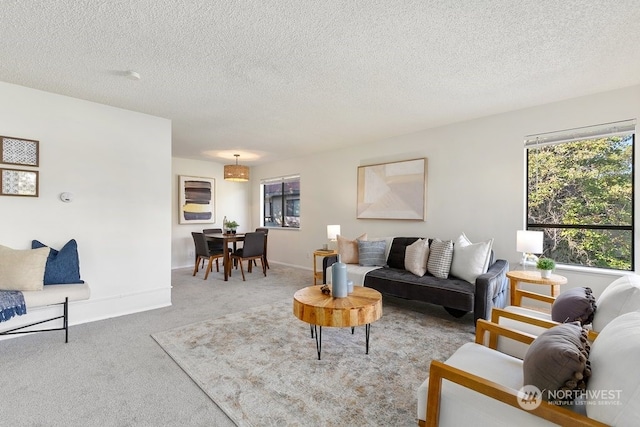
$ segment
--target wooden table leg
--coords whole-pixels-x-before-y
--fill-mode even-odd
[[[510,284],[510,305],[514,306],[519,304],[516,303],[516,297],[518,282],[518,280],[513,278],[509,278]]]
[[[224,281],[228,281],[228,279],[230,272],[230,256],[228,246],[228,244],[224,244],[223,247],[224,270]]]

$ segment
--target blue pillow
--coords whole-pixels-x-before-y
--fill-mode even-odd
[[[46,262],[44,278],[44,285],[84,283],[80,278],[79,261],[77,250],[77,244],[75,240],[71,238],[59,251],[51,248]],[[32,249],[35,249],[47,246],[36,240],[32,240]]]

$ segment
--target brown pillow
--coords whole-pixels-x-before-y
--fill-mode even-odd
[[[365,233],[353,240],[350,240],[340,235],[337,235],[338,249],[338,253],[341,258],[341,262],[348,264],[359,264],[358,240],[367,240],[367,234]]]
[[[560,323],[564,323],[578,321],[581,325],[590,324],[593,320],[596,309],[596,300],[593,295],[592,290],[588,287],[582,287],[578,288],[573,288],[563,292],[556,298],[552,306],[551,312],[552,320]]]
[[[532,343],[526,353],[523,362],[523,373],[524,385],[534,385],[542,391],[542,398],[547,401],[554,402],[572,400],[575,396],[572,390],[582,390],[586,389],[586,383],[591,374],[591,369],[588,359],[590,348],[587,338],[587,331],[581,327],[578,321],[555,326],[542,333]]]

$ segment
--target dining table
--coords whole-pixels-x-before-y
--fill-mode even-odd
[[[205,233],[205,239],[213,241],[222,241],[223,253],[223,259],[224,281],[228,281],[228,277],[230,276],[231,272],[231,253],[229,250],[229,244],[233,244],[235,250],[236,243],[244,241],[245,237],[245,233]]]

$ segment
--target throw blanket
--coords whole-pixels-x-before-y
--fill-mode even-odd
[[[22,315],[27,313],[24,297],[21,291],[0,291],[0,322],[6,321],[17,315]]]

